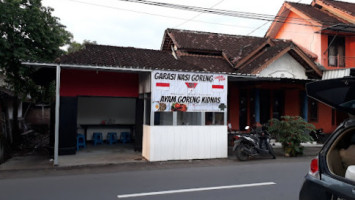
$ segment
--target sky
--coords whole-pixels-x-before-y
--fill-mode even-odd
[[[85,40],[95,41],[99,44],[106,45],[154,49],[160,49],[165,29],[170,28],[201,31],[221,33],[237,35],[246,35],[263,37],[269,26],[270,22],[233,17],[209,14],[165,8],[135,3],[125,2],[117,0],[42,0],[43,6],[54,8],[52,15],[60,19],[60,23],[66,26],[66,30],[73,34],[73,40],[81,43]],[[209,8],[256,13],[261,14],[276,15],[285,0],[178,0],[150,0],[152,1]],[[288,0],[290,1],[310,4],[312,0]],[[355,2],[355,0],[348,0],[348,2]]]

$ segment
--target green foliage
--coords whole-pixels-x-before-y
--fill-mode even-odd
[[[84,45],[81,44],[75,41],[74,41],[70,43],[68,48],[67,50],[67,54],[69,54],[80,50],[84,48]]]
[[[96,41],[84,40],[82,44],[78,43],[79,42],[74,41],[70,43],[68,48],[67,50],[67,54],[69,54],[80,50],[85,48],[85,45],[90,44],[97,44]]]
[[[53,80],[48,85],[44,86],[35,85],[29,89],[31,96],[32,100],[37,103],[42,103],[49,104],[53,102],[54,102],[56,93],[56,82],[57,81]]]
[[[287,153],[291,156],[295,156],[303,154],[303,148],[300,144],[303,142],[313,141],[309,133],[315,129],[314,125],[306,122],[304,119],[298,116],[282,116],[280,120],[276,119],[272,119],[269,121],[270,125],[268,130],[282,145],[286,153]]]
[[[63,54],[64,51],[59,48],[69,43],[72,35],[66,31],[64,26],[59,23],[59,19],[52,16],[53,9],[42,6],[41,0],[0,0],[0,67],[1,71],[6,77],[6,81],[14,93],[13,104],[13,112],[12,131],[14,142],[14,146],[19,143],[20,139],[19,135],[18,118],[18,97],[25,98],[31,92],[32,98],[36,93],[32,92],[37,90],[39,86],[34,83],[29,76],[34,69],[30,67],[26,67],[22,66],[21,62],[28,61],[53,62],[54,59]]]
[[[53,10],[52,8],[43,7],[40,0],[2,0],[0,3],[0,45],[1,49],[0,54],[0,66],[3,72],[7,76],[7,81],[15,92],[15,95],[20,95],[25,96],[30,88],[33,84],[27,75],[32,72],[32,68],[22,66],[20,61],[32,61],[51,62],[57,57],[64,53],[60,48],[60,47],[70,42],[71,34],[65,30],[65,27],[59,23],[59,19],[51,15]]]

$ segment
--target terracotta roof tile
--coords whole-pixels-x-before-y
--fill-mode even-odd
[[[330,5],[336,8],[338,8],[338,9],[350,14],[350,15],[355,16],[355,3],[346,2],[330,0],[322,0],[323,3]]]
[[[279,58],[276,56],[281,56],[287,53],[289,54],[296,60],[305,68],[307,72],[306,73],[309,78],[313,78],[315,79],[320,78],[320,75],[313,69],[312,71],[312,66],[311,66],[303,59],[301,55],[296,52],[298,48],[298,52],[303,50],[300,48],[290,40],[273,40],[273,41],[275,45],[267,47],[264,49],[262,54],[254,59],[249,63],[241,67],[238,71],[239,73],[244,74],[258,74],[273,62],[277,60]],[[303,53],[311,59],[309,60],[312,60],[310,56],[305,52]]]
[[[226,72],[246,74],[255,74],[258,69],[285,49],[295,45],[290,40],[270,40],[271,44],[267,43],[268,38],[263,38],[247,36],[243,36],[203,32],[184,30],[168,29],[166,32],[177,47],[177,52],[182,51],[184,56],[179,56],[180,59],[194,65],[198,65],[206,70],[218,72],[222,71]],[[253,51],[255,55],[248,59],[246,63],[241,65],[238,69],[232,67],[230,63],[234,63],[234,67],[241,60],[249,56]],[[220,52],[221,56],[210,57],[203,55],[210,50],[212,52]],[[221,55],[226,54],[229,59],[229,62]],[[309,58],[313,60],[314,58],[310,55],[306,53]],[[170,43],[169,39],[164,41],[165,42]],[[168,47],[162,49],[168,51]],[[197,55],[200,50],[201,56]]]
[[[288,48],[294,44],[290,41],[286,40],[274,40],[272,41],[276,44],[274,46],[270,46],[266,48],[263,49],[263,52],[249,63],[244,66],[243,66],[237,71],[240,73],[255,74],[259,74],[257,73],[261,72],[256,70],[263,70],[259,68],[263,66],[263,65],[271,60],[281,52],[287,48]]]
[[[145,49],[141,49],[129,47],[120,47],[101,45],[87,45],[85,49],[75,52],[71,54],[60,57],[58,61],[62,64],[86,65],[91,66],[102,66],[121,67],[143,69],[153,69],[176,70],[201,71],[205,71],[201,67],[190,64],[180,60],[177,60],[169,53],[161,51]]]
[[[87,45],[85,49],[79,51],[59,58],[59,62],[63,64],[69,64],[91,66],[106,66],[127,68],[146,69],[175,70],[223,73],[235,73],[250,74],[254,73],[269,60],[271,60],[282,51],[290,46],[294,45],[291,41],[281,40],[270,40],[266,38],[232,35],[202,32],[180,30],[168,29],[166,34],[169,34],[175,45],[179,47],[177,51],[178,59],[175,59],[170,49],[164,49],[161,51],[128,47],[120,47],[101,45]],[[244,58],[248,58],[252,52],[256,53],[246,64],[237,69],[232,67],[231,61],[237,62]]]
[[[286,2],[290,5],[296,9],[300,11],[309,17],[309,18],[314,20],[323,25],[327,25],[328,26],[337,24],[342,23],[350,23],[337,17],[326,11],[323,11],[311,5],[304,4],[291,2]]]
[[[232,73],[236,72],[236,71],[224,58],[220,57],[211,57],[193,56],[180,56],[180,59],[188,63],[192,63],[191,64],[200,66],[200,67],[205,69],[207,71],[213,72]]]
[[[244,57],[248,55],[267,40],[267,38],[256,37],[224,34],[205,32],[193,31],[187,30],[167,29],[167,33],[172,39],[179,49],[183,50],[187,50],[191,49],[203,51],[219,51],[224,52],[230,61],[237,61]]]

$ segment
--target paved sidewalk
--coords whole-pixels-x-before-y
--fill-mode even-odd
[[[79,151],[74,155],[59,156],[59,166],[53,166],[53,159],[52,159],[46,155],[36,154],[24,156],[17,156],[0,165],[0,171],[10,171],[33,170],[58,169],[71,168],[80,168],[100,166],[117,165],[136,164],[151,163],[143,158],[141,152],[134,152],[128,144],[127,146],[120,146],[118,149],[117,146],[102,146],[90,147]],[[320,151],[322,145],[308,144],[302,144],[305,147],[303,156],[307,157],[314,156]],[[279,158],[285,157],[280,144],[275,143],[273,146],[276,156]],[[209,162],[213,162],[213,160],[230,160],[236,160],[232,147],[229,147],[228,151],[229,157],[224,159],[218,159],[204,160]],[[160,163],[175,163],[180,161],[165,161]],[[186,160],[180,162],[191,162]]]
[[[319,152],[323,146],[322,144],[321,144],[303,143],[301,144],[304,148],[303,156],[316,156]],[[280,156],[284,156],[284,153],[282,147],[280,143],[276,143],[273,147],[275,151],[276,155]]]
[[[58,168],[78,167],[83,166],[110,165],[126,163],[143,162],[148,162],[143,159],[140,152],[135,152],[131,145],[119,144],[121,145],[102,145],[94,146],[90,145],[86,148],[78,151],[73,155],[65,155],[59,156],[58,161],[59,161],[58,166],[53,166],[53,159],[47,154],[34,153],[30,155],[20,156],[15,156],[8,160],[4,163],[0,165],[0,171],[17,170],[45,169]]]

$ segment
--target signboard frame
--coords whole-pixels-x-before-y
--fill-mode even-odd
[[[155,70],[151,73],[152,103],[152,112],[170,112],[174,111],[189,112],[226,112],[227,104],[227,85],[228,80],[227,75],[206,73],[184,72],[179,72]]]

